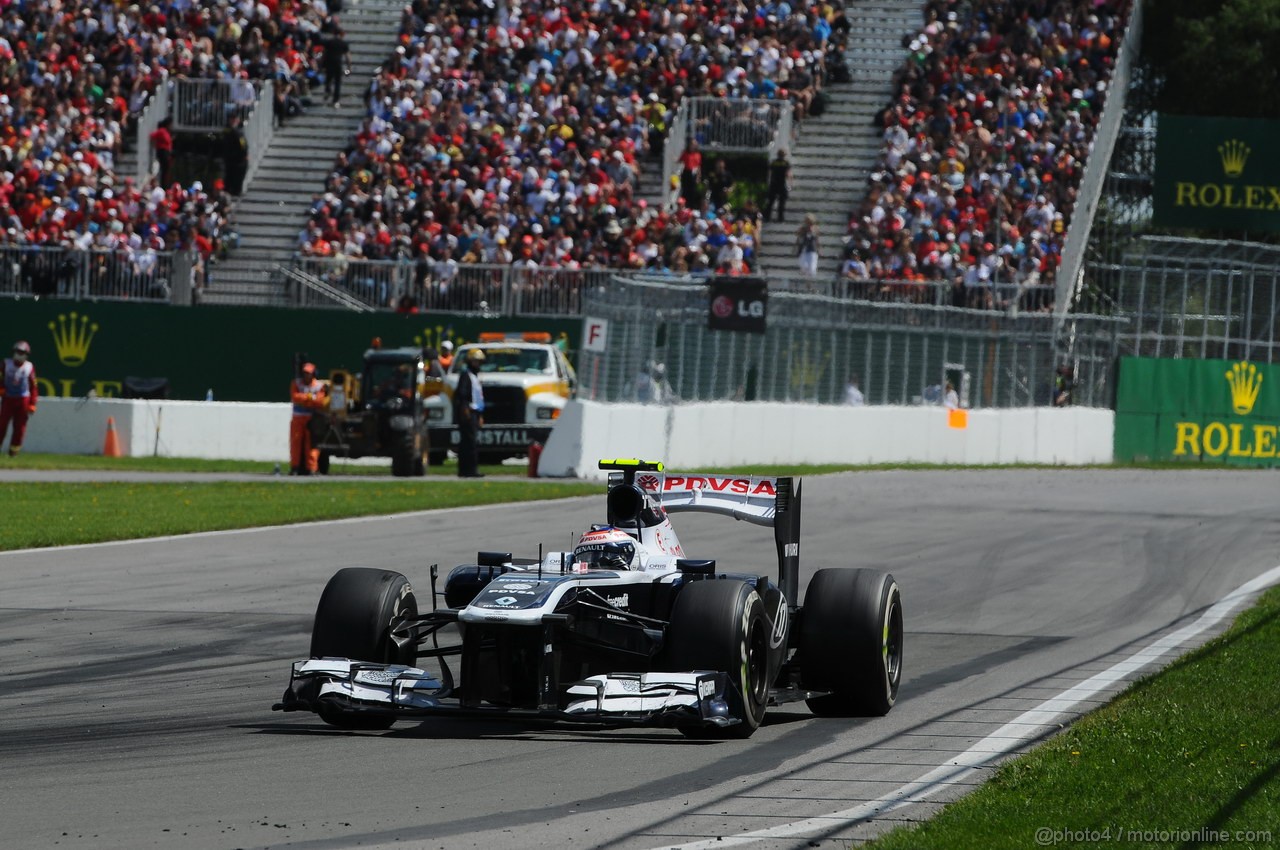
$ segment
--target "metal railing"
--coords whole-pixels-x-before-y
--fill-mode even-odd
[[[264,91],[269,91],[269,81],[208,79],[177,79],[171,81],[171,105],[169,113],[175,131],[212,131],[224,129],[234,114],[247,120]]]
[[[332,286],[325,280],[303,270],[276,265],[273,269],[273,275],[284,282],[289,288],[294,301],[300,305],[306,306],[320,298],[319,304],[332,304],[358,312],[373,312],[374,308],[343,291]]]
[[[136,129],[137,172],[136,177],[139,185],[146,185],[150,178],[154,160],[150,136],[169,111],[170,82],[166,79],[157,86],[139,116]]]
[[[673,186],[672,179],[680,174],[680,159],[684,152],[689,130],[689,111],[681,104],[671,118],[663,148],[663,179],[661,199],[664,207],[671,208],[675,204],[679,186]]]
[[[185,252],[127,251],[96,250],[86,251],[57,247],[0,245],[0,296],[139,301],[146,302],[189,303],[195,264],[192,257]]]
[[[1074,307],[1074,300],[1083,282],[1085,252],[1106,181],[1111,168],[1112,155],[1125,118],[1131,70],[1137,61],[1143,30],[1143,2],[1135,2],[1121,45],[1114,71],[1107,87],[1107,98],[1090,146],[1089,155],[1077,194],[1056,280],[1057,291],[1055,312],[1061,317]]]
[[[248,166],[242,191],[247,191],[271,143],[274,131],[274,96],[273,81],[265,79],[260,86],[258,98],[244,123],[244,132],[247,144]]]
[[[1106,407],[1111,402],[1111,374],[1120,319],[1096,316],[1072,316],[1073,337],[1056,335],[1053,314],[1007,314],[912,303],[876,303],[785,291],[770,293],[766,334],[712,331],[707,328],[707,288],[697,282],[676,284],[615,278],[609,286],[590,290],[584,297],[584,314],[609,321],[609,344],[605,353],[581,352],[578,372],[581,397],[604,401],[640,401],[639,387],[660,374],[672,401],[740,400],[842,403],[847,382],[857,381],[868,404],[940,404],[944,384],[951,379],[968,406],[985,408],[1052,405],[1059,380],[1068,372],[1073,404]]]
[[[691,141],[696,141],[704,151],[719,153],[758,153],[770,159],[780,148],[790,147],[793,140],[793,105],[789,100],[753,99],[730,99],[711,97],[694,97],[681,100],[664,145],[663,159],[664,175],[664,200],[668,206],[674,204],[673,185],[677,185],[681,173],[680,158]]]
[[[887,303],[909,303],[941,307],[950,306],[991,311],[1024,312],[1045,312],[1052,307],[1056,287],[1048,284],[990,282],[979,286],[963,286],[944,281],[877,280],[837,276],[829,278],[769,277],[769,289],[812,294],[842,299]]]
[[[413,307],[423,310],[468,312],[514,315],[579,315],[581,310],[581,293],[586,288],[605,284],[617,273],[607,269],[575,270],[539,268],[528,269],[510,265],[449,263],[426,260],[364,260],[358,259],[301,257],[294,260],[294,268],[369,307],[389,309]]]
[[[393,309],[412,303],[417,309],[508,315],[581,315],[583,292],[608,287],[613,279],[675,280],[677,276],[647,271],[634,272],[605,269],[524,268],[497,264],[463,264],[404,259],[392,260],[298,257],[292,267],[372,308]],[[1010,283],[958,288],[953,283],[857,279],[835,276],[822,278],[770,277],[770,290],[820,295],[844,300],[963,307],[988,311],[1017,312],[1046,312],[1053,304],[1054,286]],[[296,291],[293,300],[301,306],[335,306],[332,299],[309,300]],[[683,275],[684,280],[702,283],[708,274]]]

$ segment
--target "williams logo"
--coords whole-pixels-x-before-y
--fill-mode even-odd
[[[68,315],[60,314],[56,322],[50,322],[48,326],[52,334],[57,354],[61,363],[66,366],[77,367],[83,364],[86,360],[91,343],[99,327],[96,323],[91,325],[88,315],[82,316],[73,311]]]
[[[1235,412],[1240,415],[1248,415],[1252,410],[1257,400],[1263,378],[1255,365],[1246,361],[1242,361],[1233,365],[1231,369],[1224,374],[1230,388],[1232,404]]]
[[[1251,148],[1243,142],[1237,139],[1231,139],[1218,146],[1218,150],[1222,163],[1224,174],[1229,178],[1236,178],[1241,176],[1248,158],[1251,152]]]

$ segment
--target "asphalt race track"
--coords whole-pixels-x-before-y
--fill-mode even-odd
[[[311,616],[326,579],[339,567],[356,564],[399,569],[427,596],[427,564],[470,561],[479,547],[533,554],[539,541],[558,548],[603,513],[602,498],[472,509],[120,544],[0,554],[0,841],[3,848],[279,847],[616,848],[624,850],[670,846],[771,829],[763,847],[841,846],[904,819],[919,819],[975,784],[988,769],[941,783],[927,800],[860,823],[822,816],[856,809],[953,760],[1005,723],[1187,623],[1217,599],[1280,563],[1280,481],[1272,471],[990,471],[850,473],[805,481],[802,564],[887,567],[902,584],[907,630],[905,681],[898,705],[885,719],[814,719],[802,705],[774,709],[749,741],[693,742],[663,730],[598,730],[444,718],[398,725],[386,733],[341,733],[310,715],[272,713],[292,663],[307,652]],[[719,517],[677,517],[686,551],[734,566],[773,570],[772,539],[766,530]],[[1114,685],[1084,703],[1092,706],[1116,691]]]

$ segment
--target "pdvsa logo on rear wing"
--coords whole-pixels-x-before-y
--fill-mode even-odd
[[[649,470],[635,474],[634,483],[667,512],[704,511],[722,514],[764,525],[773,525],[779,492],[779,479],[771,477],[709,474],[670,474]]]
[[[672,475],[647,473],[636,476],[636,483],[641,489],[659,496],[674,492],[687,492],[704,490],[716,493],[727,493],[740,495],[777,497],[777,478],[745,476],[689,475]]]

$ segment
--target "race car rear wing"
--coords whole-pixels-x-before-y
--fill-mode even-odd
[[[598,468],[610,471],[609,482],[610,523],[639,515],[643,500],[648,500],[668,513],[687,512],[703,512],[724,515],[755,524],[774,527],[779,565],[779,585],[790,604],[796,604],[798,591],[801,482],[789,476],[773,477],[720,474],[667,474],[661,462],[626,459],[601,459]],[[618,487],[626,489],[615,494]]]

